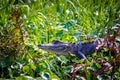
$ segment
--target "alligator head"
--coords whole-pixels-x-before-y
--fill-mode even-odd
[[[69,42],[64,42],[57,40],[53,40],[52,43],[46,44],[40,44],[37,46],[41,49],[48,51],[57,52],[59,54],[67,55],[69,53],[73,53],[73,48],[75,45],[75,43]]]

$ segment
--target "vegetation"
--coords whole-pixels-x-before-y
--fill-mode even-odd
[[[83,61],[77,57],[73,55],[63,56],[58,56],[54,53],[50,52],[48,52],[38,49],[37,45],[40,43],[48,43],[55,39],[60,40],[67,41],[76,42],[90,38],[89,39],[97,37],[99,37],[103,38],[105,35],[106,31],[116,24],[120,22],[120,1],[118,0],[103,0],[105,1],[99,0],[1,0],[0,3],[0,75],[1,79],[13,79],[20,80],[24,79],[27,80],[31,79],[46,80],[69,80],[71,77],[70,72],[74,64],[74,63]],[[75,78],[78,80],[84,78],[88,80],[99,79],[105,80],[104,79],[108,80],[111,78],[110,76],[111,72],[104,73],[101,75],[95,76],[91,76],[91,72],[93,72],[97,70],[97,69],[101,67],[100,64],[95,61],[96,56],[103,59],[107,59],[107,61],[109,61],[114,57],[110,56],[112,55],[106,56],[101,52],[100,54],[96,55],[96,53],[92,55],[88,55],[87,57],[88,59],[87,63],[90,67],[91,68],[86,70],[82,67],[79,72],[85,72],[85,76],[79,76],[79,75]],[[118,65],[118,67],[115,71],[114,75],[112,75],[112,78],[116,80],[120,80],[120,68]]]

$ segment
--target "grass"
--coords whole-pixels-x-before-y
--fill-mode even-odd
[[[37,45],[40,43],[48,43],[55,39],[60,40],[74,42],[78,42],[82,40],[94,38],[99,37],[104,37],[105,35],[106,29],[110,28],[115,25],[115,24],[120,22],[120,1],[118,0],[104,0],[106,1],[98,0],[99,1],[93,0],[87,0],[89,1],[81,0],[33,0],[35,1],[30,0],[28,1],[23,1],[23,3],[19,1],[15,4],[18,6],[18,11],[21,13],[22,23],[20,23],[24,25],[22,30],[24,31],[25,29],[27,35],[30,37],[24,37],[24,44],[25,50],[21,51],[23,52],[23,56],[19,58],[18,56],[18,62],[20,62],[20,64],[17,63],[16,65],[20,66],[21,63],[22,67],[18,73],[23,75],[21,76],[12,75],[15,73],[10,71],[11,78],[21,79],[22,78],[29,79],[28,76],[31,76],[32,78],[41,79],[39,80],[44,79],[51,80],[55,78],[59,80],[68,80],[70,79],[69,74],[70,70],[73,65],[74,64],[68,64],[71,63],[80,62],[81,60],[75,56],[56,56],[56,54],[38,49]],[[1,24],[6,24],[7,20],[10,16],[6,16],[11,14],[12,3],[9,5],[5,3],[9,3],[4,1],[0,3],[3,5],[5,4],[9,6],[10,7],[4,7],[1,11],[1,12],[6,14],[4,15],[0,14],[1,20],[0,18]],[[104,58],[104,56],[102,52],[101,55],[97,55],[87,56],[87,57],[89,61],[87,64],[94,70],[91,71],[97,70],[95,69],[101,66],[99,64],[95,62],[95,56],[102,58]],[[78,80],[83,78],[83,77],[87,79],[87,80],[91,80],[92,79],[90,74],[91,70],[87,70],[86,72],[86,76],[81,76],[77,77]],[[104,74],[99,76],[99,79],[108,79],[111,77],[106,73]],[[119,68],[115,73],[114,77],[112,78],[120,80]],[[2,25],[0,27],[1,28],[1,32],[3,32]],[[12,25],[12,21],[11,23],[8,23],[8,25]],[[83,67],[80,71],[84,71]],[[12,2],[15,3],[15,1]]]

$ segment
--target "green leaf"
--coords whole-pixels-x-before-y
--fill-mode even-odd
[[[17,77],[16,76],[15,80],[33,80],[33,78],[29,76],[23,76],[25,75]]]
[[[11,59],[8,57],[7,58],[1,59],[0,62],[0,66],[3,67],[7,67],[11,65],[12,63]]]
[[[24,66],[23,66],[22,70],[24,71],[22,72],[29,72],[29,68],[30,69],[28,65]]]
[[[0,80],[7,80],[4,78],[0,78]]]
[[[20,76],[15,78],[17,79],[15,80],[27,80],[29,79],[24,76]]]
[[[39,73],[40,71],[40,67],[38,65],[35,70],[35,72]]]
[[[74,66],[67,66],[64,71],[65,75],[66,73],[70,73],[70,72],[73,67]]]
[[[61,55],[60,57],[57,57],[60,62],[61,60],[61,64],[65,64],[69,61],[68,60],[65,56]]]

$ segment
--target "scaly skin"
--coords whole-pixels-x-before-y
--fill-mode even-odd
[[[94,53],[96,51],[100,51],[100,48],[96,48],[99,47],[97,46],[103,44],[103,39],[95,39],[91,42],[83,43],[79,42],[79,43],[65,42],[60,41],[56,40],[53,40],[52,43],[48,44],[40,44],[37,46],[41,49],[49,51],[55,52],[59,54],[66,55],[69,53],[72,53],[79,57],[83,59],[86,59],[85,55],[87,55],[89,53]],[[114,53],[116,53],[115,50]],[[119,48],[120,50],[120,45]],[[105,47],[104,45],[103,47]]]

